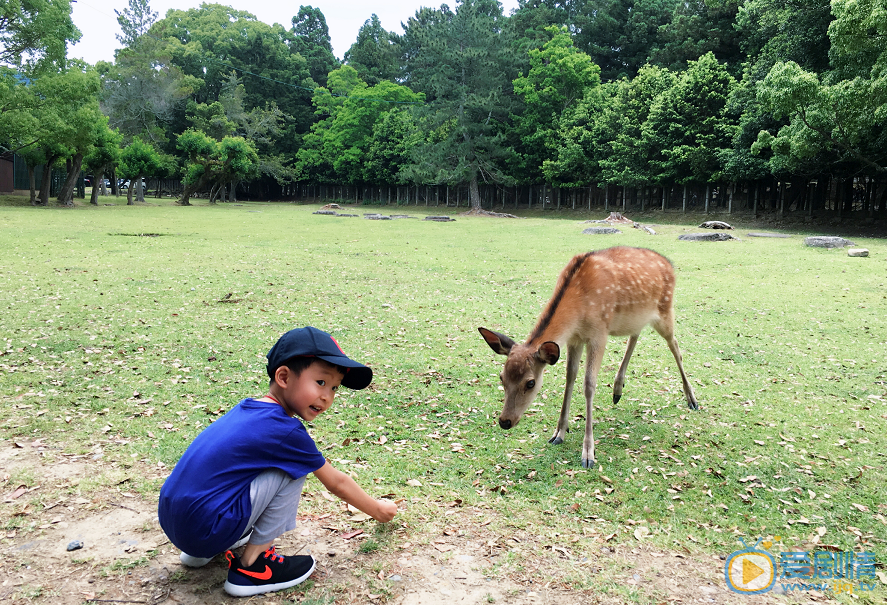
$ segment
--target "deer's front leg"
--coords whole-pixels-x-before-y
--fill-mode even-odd
[[[593,429],[593,401],[596,388],[597,378],[601,365],[606,341],[606,337],[601,342],[588,346],[585,378],[584,382],[586,405],[586,422],[582,454],[582,468],[592,468],[595,461]]]
[[[568,431],[570,406],[572,394],[581,356],[582,348],[582,344],[575,346],[569,346],[567,354],[566,383],[563,402],[561,411],[557,426],[553,436],[549,439],[549,443],[556,444],[563,443]]]

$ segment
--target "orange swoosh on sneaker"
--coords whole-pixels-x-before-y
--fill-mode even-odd
[[[263,572],[258,572],[248,571],[242,568],[237,571],[243,574],[261,580],[269,580],[272,576],[272,570],[267,564]]]

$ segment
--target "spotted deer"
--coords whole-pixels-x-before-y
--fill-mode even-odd
[[[500,427],[507,430],[516,425],[541,388],[544,368],[558,362],[563,346],[567,351],[566,384],[559,421],[549,443],[562,444],[568,430],[570,402],[583,348],[587,350],[585,378],[586,422],[582,454],[582,466],[587,469],[595,463],[592,412],[592,404],[608,335],[629,336],[627,348],[614,382],[613,395],[614,405],[621,398],[628,364],[642,329],[649,324],[665,339],[676,361],[682,379],[684,395],[690,409],[698,410],[698,404],[683,367],[681,353],[674,335],[673,299],[675,276],[670,260],[646,248],[614,247],[575,256],[560,273],[554,292],[525,343],[519,344],[507,336],[481,327],[478,331],[495,353],[508,356],[500,377],[505,392],[503,409],[499,418]]]

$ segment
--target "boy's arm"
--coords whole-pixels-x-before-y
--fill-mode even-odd
[[[394,518],[398,507],[392,502],[385,500],[377,500],[368,495],[350,476],[334,468],[330,463],[326,462],[323,467],[314,472],[315,477],[333,494],[344,501],[381,522],[387,522]]]

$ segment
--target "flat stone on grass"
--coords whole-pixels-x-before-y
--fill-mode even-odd
[[[750,237],[769,238],[790,238],[791,236],[787,234],[776,233],[758,232],[750,233],[746,234]]]
[[[869,250],[862,248],[850,248],[846,251],[849,257],[869,257]]]
[[[678,239],[685,241],[721,241],[736,240],[738,239],[728,233],[716,232],[714,233],[693,233],[680,235]]]
[[[855,245],[853,242],[844,238],[836,236],[811,236],[805,238],[804,242],[806,246],[811,247],[836,248],[841,248]]]
[[[587,228],[582,231],[583,234],[595,235],[614,234],[618,234],[622,232],[618,229],[610,227],[593,227],[591,228]]]

